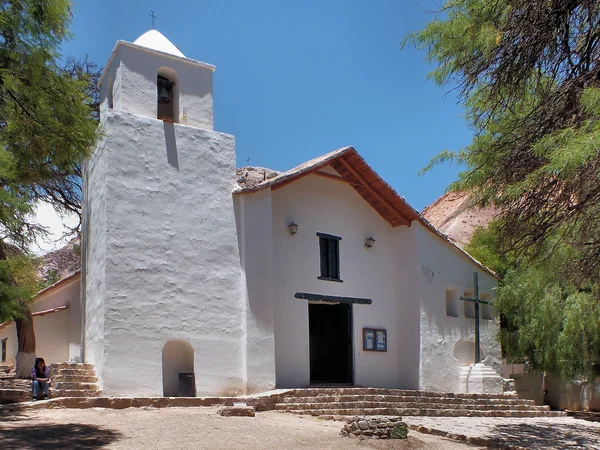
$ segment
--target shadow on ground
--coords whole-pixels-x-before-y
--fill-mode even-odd
[[[117,441],[122,438],[122,434],[108,429],[92,425],[80,424],[47,424],[30,426],[26,423],[19,427],[12,426],[0,427],[0,449],[7,449],[76,449],[74,450],[100,448]]]
[[[28,420],[30,420],[24,412],[24,408],[14,405],[0,405],[0,429],[2,424],[2,423],[11,422],[22,422]]]
[[[571,417],[575,417],[573,418],[594,422],[600,422],[600,412],[596,411],[586,411],[582,412],[578,411],[569,411],[568,414]]]
[[[534,449],[600,449],[600,430],[590,427],[574,424],[557,424],[547,425],[538,423],[536,424],[523,424],[513,424],[499,425],[495,427],[493,432],[486,437],[498,442],[499,443],[506,443]]]

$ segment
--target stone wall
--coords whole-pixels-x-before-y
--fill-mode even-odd
[[[400,426],[406,426],[401,417],[397,416],[357,416],[345,425],[341,432],[343,436],[356,437],[365,437],[385,439],[389,439],[395,427]]]

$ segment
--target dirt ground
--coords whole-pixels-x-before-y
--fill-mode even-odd
[[[149,408],[114,410],[96,408],[83,410],[73,409],[29,410],[19,412],[0,410],[0,449],[92,449],[96,448],[117,449],[178,449],[245,450],[322,449],[352,450],[357,449],[425,449],[452,450],[477,448],[439,437],[427,435],[411,431],[407,440],[366,440],[344,437],[340,434],[343,423],[270,411],[258,413],[255,418],[237,417],[223,417],[216,414],[216,408],[171,408],[159,409]]]

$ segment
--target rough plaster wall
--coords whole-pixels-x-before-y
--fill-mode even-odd
[[[0,330],[0,340],[7,338],[7,347],[6,360],[3,364],[0,360],[0,365],[14,365],[15,361],[14,359],[16,355],[17,351],[17,343],[16,326],[13,322]]]
[[[463,295],[464,290],[473,288],[473,272],[478,270],[479,276],[480,294],[486,293],[494,295],[493,289],[497,284],[494,278],[482,270],[442,240],[417,223],[413,223],[412,229],[418,244],[419,275],[416,280],[421,287],[421,389],[454,392],[458,392],[460,367],[453,353],[456,344],[464,340],[474,340],[474,319],[464,317],[464,301],[459,300],[459,317],[446,316],[446,288],[456,288],[459,296]],[[484,362],[499,371],[500,365],[500,346],[496,339],[498,327],[497,321],[481,320],[481,343],[488,357]]]
[[[34,317],[34,327],[36,334],[36,355],[44,358],[47,364],[69,361],[69,310],[64,310],[59,312],[53,313],[47,315]]]
[[[117,55],[121,60],[120,89],[120,109],[125,112],[133,113],[142,116],[156,118],[157,110],[157,75],[159,70],[165,66],[177,72],[177,82],[180,95],[179,108],[185,107],[187,111],[187,119],[180,118],[180,123],[211,130],[213,129],[213,73],[211,69],[176,58],[169,58],[126,46],[120,46]]]
[[[31,307],[32,312],[44,311],[66,305],[68,308],[65,313],[68,317],[67,324],[68,333],[64,341],[58,341],[63,348],[60,352],[66,352],[67,356],[59,362],[67,361],[80,356],[81,348],[81,327],[80,286],[80,277],[76,276],[67,283],[40,296]],[[46,330],[53,334],[51,327],[44,330],[35,328],[36,338],[37,342],[46,341],[54,338],[45,334]],[[58,313],[51,313],[48,317]]]
[[[99,93],[100,97],[100,113],[103,117],[106,110],[109,109],[109,98],[112,86],[113,105],[113,109],[120,110],[120,59],[114,58],[111,66],[106,68],[106,72],[104,75],[103,83],[101,84]]]
[[[272,192],[273,205],[275,340],[277,379],[277,387],[307,386],[310,381],[308,318],[308,301],[294,298],[296,291],[333,295],[372,298],[373,305],[353,305],[354,384],[362,385],[406,388],[417,388],[419,363],[419,298],[414,283],[414,260],[408,240],[410,236],[407,227],[393,228],[382,218],[347,184],[310,175]],[[320,262],[317,231],[341,236],[340,249],[340,272],[343,283],[319,280]],[[386,328],[388,332],[388,353],[362,352],[362,327]],[[296,236],[290,236],[287,226],[293,219],[299,226]],[[367,249],[364,244],[366,238],[372,234],[377,241],[373,248]]]
[[[245,387],[242,368],[243,314],[241,272],[232,195],[235,177],[234,137],[197,128],[171,124],[122,112],[108,111],[106,115],[105,175],[107,188],[105,223],[107,227],[106,252],[106,281],[104,333],[105,342],[103,375],[105,394],[110,395],[162,395],[162,348],[169,339],[185,339],[195,350],[195,370],[198,395],[221,395],[242,392]]]
[[[248,393],[268,391],[275,388],[274,308],[273,303],[273,245],[271,191],[265,190],[252,194],[236,196],[236,219],[241,260],[245,275],[245,309],[246,349],[245,362]]]
[[[82,237],[82,293],[84,330],[83,334],[84,356],[85,363],[94,363],[100,386],[103,386],[104,340],[105,300],[106,292],[105,272],[106,260],[106,235],[107,223],[106,186],[107,156],[106,141],[104,138],[86,164],[84,175]],[[101,126],[105,125],[104,119]]]

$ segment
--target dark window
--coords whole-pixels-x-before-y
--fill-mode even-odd
[[[316,233],[319,238],[320,254],[320,275],[319,279],[331,280],[336,281],[340,281],[339,258],[339,245],[340,237],[321,233]]]
[[[7,344],[7,340],[6,338],[1,341],[1,362],[6,362]]]

